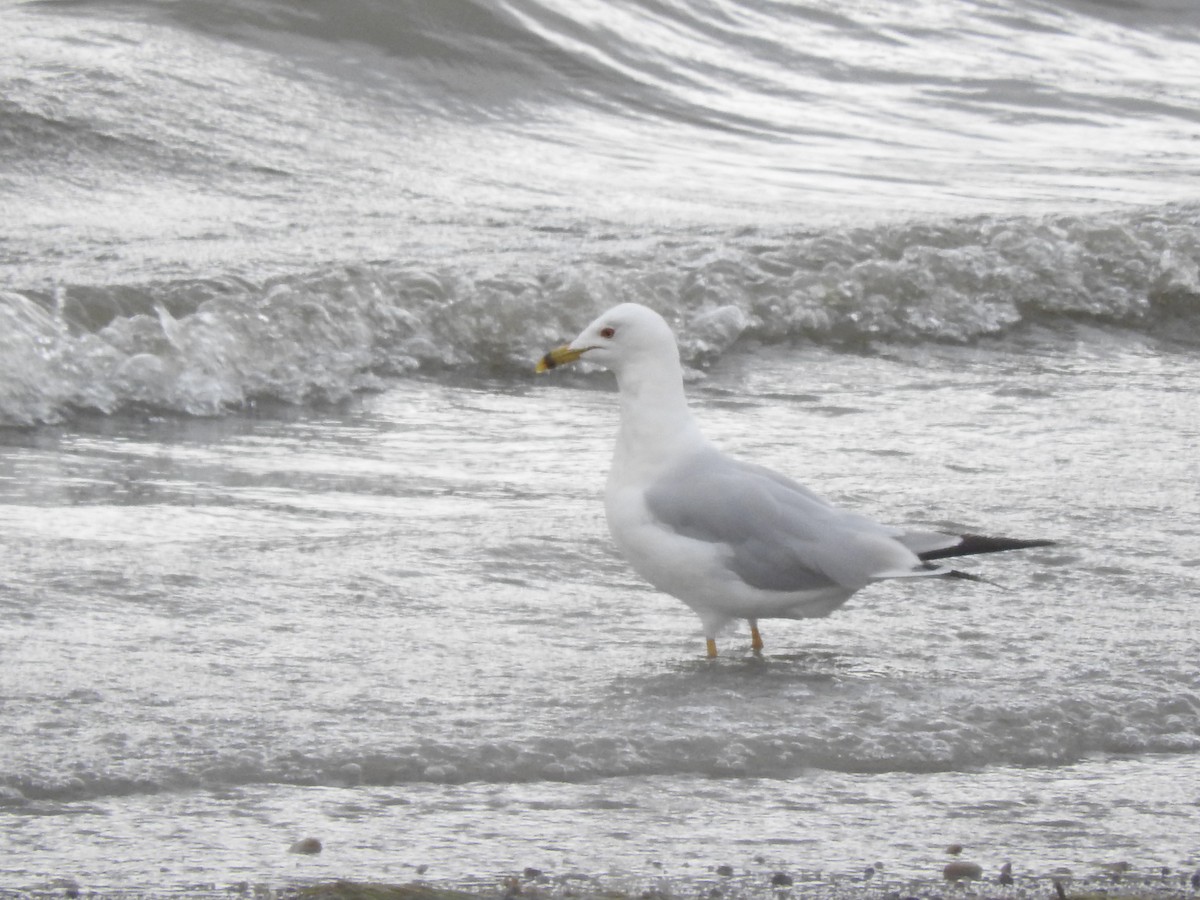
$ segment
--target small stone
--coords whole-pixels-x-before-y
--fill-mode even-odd
[[[420,875],[424,875],[428,870],[429,866],[426,864],[420,864],[415,867],[416,874]]]
[[[289,847],[289,852],[296,854],[309,855],[314,855],[322,853],[323,847],[319,839],[312,837],[308,837],[296,842]]]
[[[50,886],[62,890],[64,895],[69,898],[79,898],[81,889],[78,881],[71,877],[62,877],[54,880]]]
[[[957,856],[961,854],[964,848],[960,843],[953,843],[948,846],[945,851],[948,855]]]
[[[1126,861],[1119,861],[1113,863],[1105,864],[1103,867],[1113,881],[1119,881],[1121,877],[1129,871],[1132,866]]]
[[[1006,862],[1001,868],[998,877],[998,881],[1001,885],[1008,886],[1012,885],[1014,881],[1012,873],[1012,866],[1011,862]]]
[[[872,878],[876,873],[876,868],[872,866],[867,866],[864,870],[864,879],[868,880]]]
[[[956,861],[946,865],[943,870],[943,876],[945,880],[953,882],[961,880],[973,880],[982,877],[983,871],[980,865],[964,861]]]
[[[732,866],[723,864],[716,867],[716,874],[725,877],[729,877],[734,874],[734,870]]]
[[[1192,888],[1196,890],[1200,890],[1200,870],[1198,870],[1191,876],[1190,883]]]
[[[772,877],[771,882],[772,886],[779,887],[783,887],[792,886],[794,882],[791,876],[784,872],[775,872]]]
[[[523,871],[523,877],[527,879],[533,879],[540,878],[543,874],[542,870],[532,867],[526,867]]]

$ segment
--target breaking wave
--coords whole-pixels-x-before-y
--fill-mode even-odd
[[[581,261],[550,257],[540,266],[515,262],[512,272],[377,262],[259,280],[234,277],[0,293],[0,425],[19,426],[59,421],[78,412],[110,414],[134,407],[208,417],[238,411],[265,399],[294,403],[336,401],[397,376],[526,378],[533,360],[615,301],[638,300],[654,307],[676,324],[686,362],[699,368],[751,344],[808,341],[869,351],[874,342],[967,342],[1019,333],[1022,328],[1083,321],[1194,344],[1200,337],[1200,208],[1182,205],[1164,210],[1046,218],[993,217],[794,232],[750,228],[640,246],[617,257],[595,253]]]

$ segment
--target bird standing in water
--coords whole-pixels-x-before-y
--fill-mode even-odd
[[[865,516],[838,507],[799,484],[764,467],[734,459],[720,452],[702,435],[687,403],[676,337],[662,317],[645,306],[628,302],[606,311],[569,344],[550,351],[536,365],[539,373],[584,358],[614,371],[619,387],[620,423],[605,495],[606,517],[612,537],[633,568],[652,585],[686,603],[702,620],[709,658],[717,655],[716,636],[733,619],[748,619],[754,652],[763,650],[758,620],[769,618],[801,619],[828,615],[859,590],[877,581],[898,578],[974,578],[936,561],[944,558],[1044,546],[1054,542],[907,530],[880,524]]]

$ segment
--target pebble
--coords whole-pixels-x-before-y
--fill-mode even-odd
[[[1011,862],[1006,862],[1001,868],[998,877],[998,882],[1002,885],[1008,886],[1014,884],[1014,879],[1012,873],[1012,866]]]
[[[322,843],[319,839],[312,837],[307,837],[292,844],[288,851],[292,853],[307,855],[315,855],[321,853],[323,849]]]
[[[948,846],[945,851],[948,855],[957,856],[961,854],[964,848],[960,843],[953,843]]]
[[[794,883],[792,877],[786,873],[782,872],[775,872],[772,877],[771,882],[772,885],[778,887],[790,886]]]
[[[964,879],[972,880],[982,877],[983,871],[981,866],[975,863],[963,861],[955,861],[946,865],[943,870],[943,879],[953,882]]]
[[[1107,864],[1102,867],[1113,881],[1117,881],[1130,870],[1131,866],[1129,862],[1123,860]]]
[[[726,877],[730,877],[734,874],[734,870],[732,866],[723,864],[716,867],[716,874]]]
[[[77,880],[71,877],[58,878],[52,883],[52,887],[62,890],[65,897],[70,898],[79,898],[81,891],[80,885]]]

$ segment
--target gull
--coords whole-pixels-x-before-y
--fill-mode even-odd
[[[936,562],[944,558],[1044,546],[1054,542],[904,529],[881,524],[864,515],[838,507],[802,485],[767,468],[724,455],[703,436],[687,402],[678,347],[672,329],[658,313],[638,303],[621,303],[601,315],[570,343],[549,351],[536,365],[539,373],[585,358],[609,369],[617,376],[620,421],[604,500],[610,535],[633,569],[654,587],[681,600],[702,619],[708,658],[717,657],[717,634],[734,619],[748,619],[755,654],[764,646],[757,622],[769,618],[801,619],[827,616],[859,590],[878,581],[905,578],[979,578]]]

